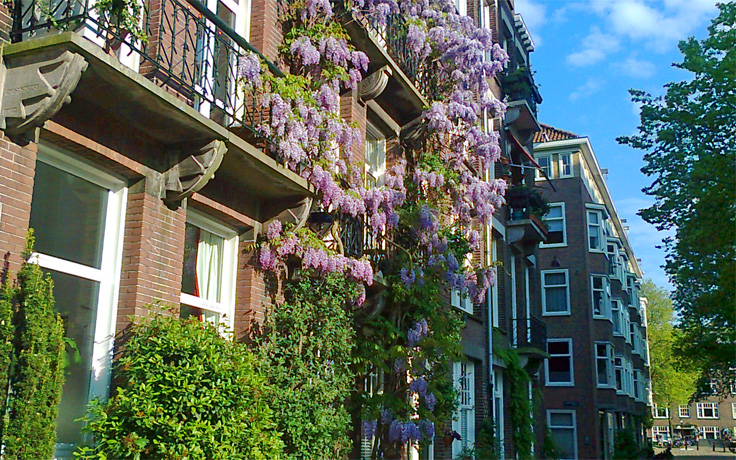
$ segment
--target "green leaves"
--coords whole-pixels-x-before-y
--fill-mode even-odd
[[[115,394],[106,402],[95,401],[90,405],[86,429],[94,435],[97,447],[80,449],[76,455],[83,459],[104,459],[108,457],[124,459],[168,459],[172,460],[219,459],[267,460],[283,458],[281,451],[283,447],[268,403],[272,389],[268,386],[262,366],[244,344],[234,342],[221,336],[216,326],[194,320],[186,321],[158,314],[134,326],[116,364],[116,377],[120,382]]]
[[[640,211],[640,215],[659,230],[673,230],[675,235],[664,240],[667,256],[665,268],[675,287],[673,301],[680,318],[678,328],[684,333],[674,348],[684,356],[693,356],[706,379],[722,377],[724,383],[736,377],[736,185],[736,51],[736,4],[728,2],[719,5],[720,13],[709,28],[709,36],[701,41],[691,38],[680,43],[683,62],[674,66],[692,73],[692,80],[667,84],[665,97],[655,98],[641,91],[631,91],[633,100],[642,104],[639,135],[619,138],[619,142],[645,151],[643,173],[653,177],[653,183],[643,191],[656,199],[654,205]]]

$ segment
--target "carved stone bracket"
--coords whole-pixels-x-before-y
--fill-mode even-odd
[[[180,160],[165,172],[165,192],[164,201],[170,205],[175,205],[203,188],[213,177],[221,163],[227,150],[225,142],[220,140],[214,140],[195,150],[172,149],[169,153]]]
[[[265,223],[263,228],[267,228],[270,223],[276,220],[278,220],[284,223],[291,223],[296,225],[295,231],[303,227],[307,221],[313,208],[313,198],[308,196],[303,198],[298,202],[292,206],[286,209]]]
[[[389,66],[384,66],[361,81],[359,88],[360,96],[363,101],[368,101],[376,98],[384,91],[393,72]]]
[[[8,58],[0,70],[0,81],[2,85],[2,98],[0,102],[0,129],[5,130],[8,135],[26,143],[35,129],[41,126],[58,112],[64,104],[71,102],[71,93],[75,90],[83,72],[88,68],[88,63],[81,55],[68,51],[49,50],[42,52]]]

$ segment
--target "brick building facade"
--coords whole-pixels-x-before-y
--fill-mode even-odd
[[[544,125],[535,140],[535,158],[540,167],[536,183],[549,203],[550,209],[545,219],[550,235],[539,251],[539,265],[541,273],[543,314],[547,327],[547,351],[550,355],[541,373],[545,411],[549,428],[568,458],[612,458],[616,432],[630,429],[640,444],[646,439],[642,426],[650,407],[648,349],[646,338],[646,299],[639,297],[639,285],[642,274],[629,242],[624,224],[618,215],[605,182],[605,173],[600,169],[589,139]]]
[[[196,0],[152,0],[145,9],[148,44],[139,48],[112,36],[90,17],[85,0],[58,9],[54,21],[42,22],[30,1],[10,12],[8,4],[0,5],[3,66],[2,131],[0,135],[0,252],[10,273],[18,270],[27,230],[33,227],[37,242],[33,259],[54,278],[57,306],[83,358],[71,366],[60,408],[58,458],[68,458],[81,439],[79,419],[88,400],[108,395],[114,336],[156,304],[173,305],[180,315],[227,323],[238,339],[246,336],[253,322],[261,322],[271,303],[263,276],[256,270],[250,245],[271,219],[304,216],[314,192],[304,179],[274,161],[252,130],[252,113],[232,103],[234,84],[191,69],[210,66],[232,71],[232,57],[251,46],[273,61],[281,41],[277,0],[209,2],[209,8]],[[465,397],[456,419],[437,431],[456,430],[464,440],[447,444],[439,438],[429,450],[411,455],[428,459],[452,458],[475,441],[475,431],[488,417],[496,419],[496,435],[507,458],[515,456],[506,404],[510,389],[504,383],[504,363],[493,357],[493,346],[518,349],[532,375],[545,355],[537,251],[546,234],[539,215],[528,210],[528,196],[523,191],[513,194],[485,234],[484,247],[475,254],[475,263],[500,262],[498,283],[489,294],[487,303],[473,305],[449,292],[447,302],[465,312],[466,327],[462,332],[465,361],[456,363],[454,379]],[[359,18],[340,16],[353,44],[368,55],[372,63],[360,88],[341,94],[341,116],[359,126],[366,143],[347,153],[352,162],[366,163],[366,174],[376,183],[402,151],[402,137],[427,103],[401,54],[386,44],[386,37]],[[532,137],[538,129],[536,106],[541,100],[529,69],[529,54],[534,48],[525,25],[509,0],[459,2],[457,7],[493,32],[512,58],[507,71],[495,79],[494,97],[510,101],[506,119],[484,119],[484,126],[501,134],[504,160],[488,177],[506,177],[512,185],[534,184]],[[190,52],[203,46],[201,40],[217,42],[226,55],[196,56]],[[50,24],[74,24],[77,30],[56,31]],[[182,33],[193,26],[204,33],[204,38]],[[356,437],[354,458],[361,458],[362,440]],[[198,271],[197,290],[192,287],[193,272]],[[366,159],[366,149],[378,154]]]

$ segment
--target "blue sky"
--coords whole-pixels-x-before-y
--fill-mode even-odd
[[[663,93],[663,84],[690,78],[688,74],[672,67],[672,62],[682,62],[677,45],[679,41],[690,36],[701,38],[707,36],[707,27],[718,12],[713,0],[515,0],[516,10],[522,14],[536,46],[530,60],[544,100],[539,109],[539,121],[589,138],[602,168],[608,168],[608,186],[620,216],[628,221],[630,241],[647,277],[662,287],[671,288],[663,269],[664,253],[655,247],[661,243],[663,235],[636,215],[638,210],[649,205],[653,201],[640,190],[652,181],[640,172],[643,152],[618,145],[615,137],[635,133],[639,120],[638,109],[630,100],[628,88],[642,89],[657,95]]]

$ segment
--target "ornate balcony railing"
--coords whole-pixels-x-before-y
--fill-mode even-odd
[[[523,186],[517,186],[509,189],[506,197],[508,205],[509,219],[511,221],[530,219],[534,219],[540,222],[546,212],[547,204],[539,192],[535,189]]]
[[[364,222],[362,218],[358,218],[344,214],[339,218],[340,226],[340,233],[345,255],[351,257],[360,258],[366,255],[372,263],[376,272],[381,270],[386,260],[390,254],[390,245],[386,239],[381,235],[375,235]]]
[[[546,323],[533,315],[527,318],[512,319],[512,345],[518,348],[526,347],[530,347],[545,351],[547,338]]]
[[[76,31],[102,47],[106,52],[161,86],[166,86],[204,115],[227,127],[245,130],[246,137],[263,140],[255,128],[270,115],[250,97],[246,97],[239,89],[239,68],[248,52],[257,52],[248,42],[213,12],[197,0],[147,0],[142,3],[139,26],[146,40],[138,40],[127,31],[120,28],[109,15],[98,13],[94,6],[94,0],[16,0],[12,14],[13,26],[11,36],[13,43],[50,35],[66,30]],[[267,62],[271,72],[281,73],[272,63]]]

